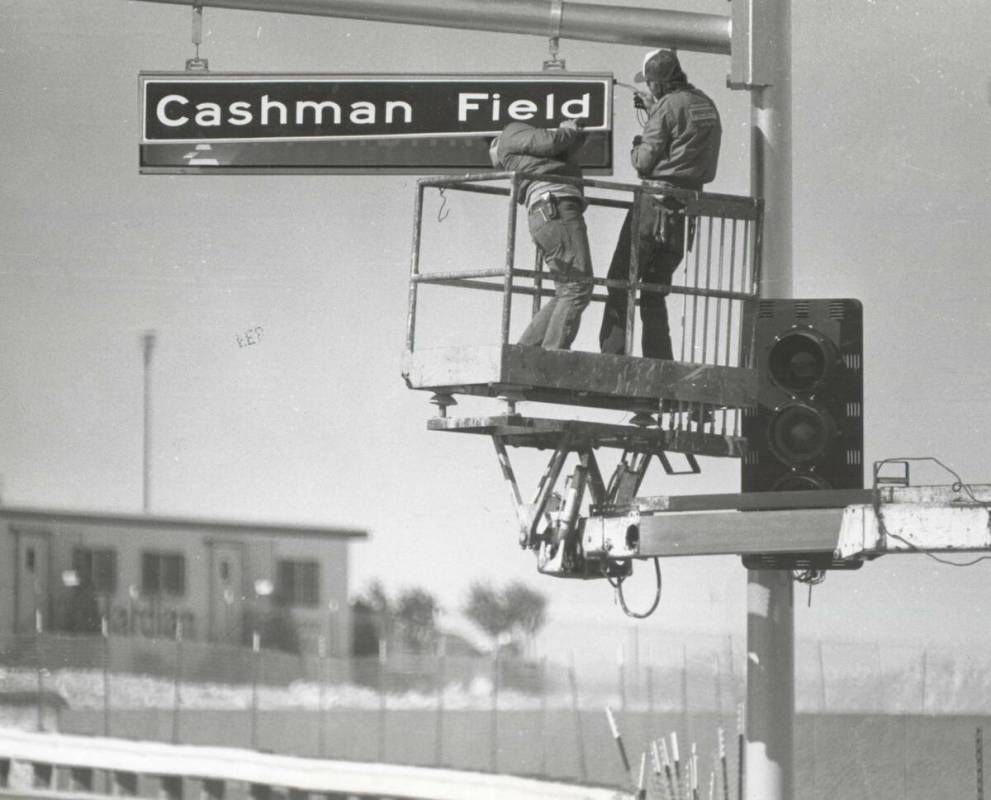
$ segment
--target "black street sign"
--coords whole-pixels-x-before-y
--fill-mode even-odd
[[[611,170],[612,76],[556,73],[479,75],[361,76],[157,73],[140,73],[141,121],[140,167],[142,172],[441,172],[489,168],[486,140],[512,121],[523,121],[539,127],[556,127],[569,118],[580,120],[591,135],[578,157],[587,170],[601,174]]]

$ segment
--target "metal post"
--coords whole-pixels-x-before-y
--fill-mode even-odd
[[[378,761],[384,764],[386,751],[386,735],[387,711],[385,678],[387,659],[387,644],[385,638],[380,638],[378,654],[378,685],[379,707],[378,742]]]
[[[503,299],[501,333],[501,342],[506,345],[509,341],[515,256],[515,250],[517,219],[517,201],[521,187],[519,177],[514,173],[511,179],[509,202],[505,262],[505,275],[503,285]]]
[[[173,712],[172,743],[176,745],[179,741],[180,714],[181,698],[180,689],[181,681],[182,659],[182,628],[181,621],[177,620],[175,632],[176,652],[176,660],[174,676],[174,697]]]
[[[491,739],[490,768],[493,773],[498,772],[498,741],[499,737],[498,720],[498,703],[500,676],[500,661],[499,646],[497,643],[494,653],[492,664],[491,722]]]
[[[107,617],[103,616],[101,619],[101,630],[103,641],[103,683],[104,717],[103,732],[104,736],[110,736],[110,710],[111,706],[110,697],[110,684],[109,680],[110,658],[109,629]]]
[[[620,707],[620,711],[625,715],[627,708],[625,665],[625,656],[623,648],[621,646],[617,652],[617,684]]]
[[[547,715],[547,671],[546,656],[540,660],[540,669],[539,673],[540,677],[539,686],[540,696],[539,719],[539,738],[540,760],[539,764],[538,775],[542,777],[547,774],[547,756],[546,737]]]
[[[329,670],[326,640],[321,635],[318,639],[318,655],[321,668],[318,680],[318,756],[322,758],[326,756],[325,713],[325,687]]]
[[[257,728],[258,696],[259,665],[260,657],[260,634],[256,631],[252,633],[252,693],[251,716],[251,748],[256,750],[258,741]]]
[[[976,738],[975,743],[977,796],[977,800],[984,800],[984,780],[983,757],[983,730],[979,725],[976,729]]]
[[[443,765],[444,717],[445,713],[444,700],[444,695],[446,680],[446,635],[440,635],[438,642],[436,687],[437,699],[435,741],[435,766],[439,767]]]
[[[420,273],[420,261],[422,242],[422,217],[425,186],[418,182],[414,208],[413,246],[411,258],[410,277],[410,283],[408,293],[407,332],[406,350],[412,353],[415,345],[415,333],[418,286],[416,280]]]
[[[41,609],[35,608],[35,642],[37,666],[36,670],[37,684],[37,703],[36,707],[37,715],[37,731],[44,731],[43,708],[44,678],[43,656],[42,651],[43,619]]]
[[[146,331],[142,337],[144,368],[144,409],[143,442],[143,510],[146,514],[150,511],[151,495],[150,483],[151,420],[151,360],[156,338],[155,331]]]
[[[794,629],[793,582],[788,571],[748,571],[748,581],[746,750],[745,800],[790,800],[794,795],[793,759],[794,695]],[[751,89],[751,194],[764,200],[765,210],[762,246],[763,266],[760,282],[761,297],[787,298],[792,292],[791,100],[791,0],[754,0],[755,24],[760,26],[760,40],[770,80],[768,85]]]
[[[746,727],[747,732],[745,754],[746,769],[745,800],[791,800],[793,796],[793,742],[794,696],[793,651],[794,644],[793,589],[791,574],[787,571],[750,571],[748,578],[748,651]]]
[[[576,673],[573,654],[572,654],[568,672],[574,721],[579,769],[579,779],[586,784],[588,780],[581,715],[578,698],[578,693]]]

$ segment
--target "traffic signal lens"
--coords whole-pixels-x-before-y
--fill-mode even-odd
[[[831,415],[810,404],[797,402],[788,404],[778,410],[770,422],[768,430],[771,448],[779,459],[787,464],[802,464],[814,461],[821,457],[828,447],[835,433],[835,427]]]
[[[836,357],[834,348],[828,340],[811,330],[793,330],[781,336],[770,349],[768,366],[771,378],[780,386],[790,392],[810,391],[823,381]]]

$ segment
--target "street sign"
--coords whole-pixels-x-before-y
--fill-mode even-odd
[[[556,127],[569,118],[580,120],[590,135],[578,158],[587,170],[599,173],[611,171],[612,75],[559,73],[468,75],[348,75],[197,74],[187,73],[140,73],[139,80],[141,108],[140,168],[142,172],[439,172],[489,168],[487,141],[511,121],[522,121],[540,127]]]

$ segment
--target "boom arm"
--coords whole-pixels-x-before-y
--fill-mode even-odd
[[[333,17],[540,36],[558,36],[562,38],[642,46],[665,46],[710,53],[730,54],[731,19],[726,16],[624,6],[607,6],[561,0],[559,26],[551,21],[554,4],[548,0],[205,0],[201,5],[220,8]],[[192,0],[142,0],[191,6]]]

